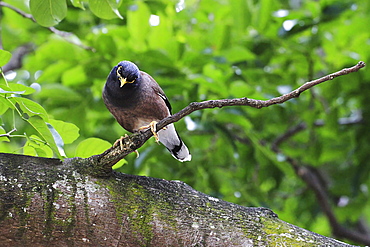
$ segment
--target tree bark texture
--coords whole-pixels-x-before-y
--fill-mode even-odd
[[[91,168],[90,159],[73,158],[63,161],[52,159],[0,153],[0,246],[351,246],[333,239],[300,228],[280,220],[277,215],[267,208],[244,207],[217,199],[197,191],[180,181],[169,181],[155,178],[138,176],[112,172],[109,176],[100,177],[88,175]]]

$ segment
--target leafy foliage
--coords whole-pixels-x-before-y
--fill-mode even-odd
[[[2,122],[0,134],[17,129],[8,136],[1,136],[0,151],[62,157],[64,152],[71,157],[76,155],[87,156],[103,150],[107,145],[103,140],[112,143],[125,133],[105,108],[101,98],[102,87],[111,68],[122,60],[131,60],[157,80],[168,96],[175,112],[193,101],[239,97],[266,99],[277,96],[295,88],[307,81],[355,64],[359,60],[368,61],[370,56],[369,38],[370,6],[366,1],[273,1],[269,0],[255,1],[234,0],[226,1],[180,1],[176,2],[152,1],[118,2],[114,0],[98,1],[69,1],[49,1],[31,0],[28,7],[24,1],[15,1],[14,6],[34,16],[37,24],[8,8],[2,8],[1,26],[3,48],[15,54],[18,48],[31,43],[34,50],[23,57],[23,66],[8,72],[0,83],[0,110]],[[272,208],[283,220],[326,235],[330,233],[325,217],[318,208],[314,195],[296,175],[286,160],[287,155],[318,172],[331,196],[332,205],[341,223],[353,226],[361,219],[369,220],[369,177],[370,169],[368,155],[370,134],[366,123],[370,120],[369,99],[369,74],[362,71],[319,86],[284,104],[260,110],[238,107],[197,111],[176,124],[179,133],[192,152],[193,161],[189,163],[177,163],[164,148],[150,140],[139,150],[140,157],[131,156],[127,158],[128,165],[117,168],[123,172],[184,181],[198,190],[235,203],[248,206],[266,206]],[[289,129],[304,122],[308,127],[281,143],[282,154],[276,154],[271,149],[272,143]],[[0,50],[0,66],[4,66],[10,58],[8,52]],[[73,33],[69,35],[53,32],[41,26],[54,26],[58,29]],[[46,10],[32,7],[46,2],[52,3]]]
[[[31,12],[33,16],[40,25],[48,27],[53,26],[57,24],[62,20],[64,19],[67,13],[67,5],[65,0],[30,0],[29,6]]]

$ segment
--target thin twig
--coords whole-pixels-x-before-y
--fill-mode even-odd
[[[15,7],[9,4],[2,1],[0,1],[0,6],[6,7],[13,10],[14,11],[23,17],[26,18],[33,20],[35,22],[36,22],[32,16],[31,14],[26,13]]]
[[[0,137],[10,137],[11,133],[15,132],[16,131],[18,130],[15,128],[14,128],[8,132],[4,134],[0,134]]]
[[[168,117],[162,120],[156,125],[156,129],[161,129],[169,124],[176,122],[193,112],[198,110],[217,107],[220,108],[227,106],[250,106],[258,109],[276,104],[280,104],[285,102],[290,99],[298,97],[303,92],[323,82],[334,79],[333,78],[355,72],[366,66],[364,62],[360,61],[358,64],[350,68],[343,69],[334,73],[306,83],[290,93],[268,100],[258,100],[246,98],[227,99],[203,101],[204,102],[193,102],[175,114]],[[135,133],[127,137],[122,140],[122,145],[115,145],[101,154],[89,158],[94,160],[105,174],[109,174],[111,171],[111,166],[132,152],[139,148],[153,135],[149,128],[147,131]]]
[[[248,106],[253,107],[258,109],[276,104],[280,104],[285,102],[293,98],[297,98],[303,92],[317,85],[326,81],[332,80],[337,77],[340,76],[355,72],[364,67],[365,67],[365,63],[361,61],[358,64],[350,68],[346,68],[339,71],[320,78],[309,82],[307,82],[295,90],[291,92],[281,96],[273,98],[269,100],[258,100],[246,98],[226,99],[216,100],[212,100],[200,102],[194,102],[189,105],[177,113],[162,120],[157,124],[157,129],[161,129],[171,123],[176,122],[182,118],[197,110],[209,108],[221,108],[227,106]]]
[[[31,44],[30,43],[26,43],[26,44],[20,46],[14,50],[13,49],[11,58],[8,63],[3,66],[2,69],[4,73],[8,72],[9,71],[21,68],[23,64],[23,57],[27,54],[32,51],[33,48]]]
[[[81,44],[83,43],[78,43],[74,42],[71,38],[74,36],[76,36],[72,33],[68,32],[59,30],[54,27],[45,27],[48,29],[52,32],[59,36],[63,37],[66,41],[74,45],[76,45],[86,50],[89,50],[94,51],[95,49],[91,47]],[[2,1],[0,1],[0,7],[6,7],[14,11],[23,17],[31,20],[36,23],[38,23],[36,21],[31,14],[26,13],[19,9],[9,4]]]

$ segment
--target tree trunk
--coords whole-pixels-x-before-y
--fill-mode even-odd
[[[281,220],[270,209],[244,207],[220,200],[199,192],[182,182],[130,175],[113,172],[103,177],[91,176],[91,165],[89,159],[74,158],[63,161],[52,159],[0,153],[0,246],[202,246],[351,246],[333,239],[322,236],[287,223]]]

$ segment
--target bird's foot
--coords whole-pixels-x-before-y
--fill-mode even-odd
[[[123,137],[122,135],[118,140],[117,139],[113,145],[113,147],[117,147],[119,145],[121,150],[125,149],[124,148],[123,143],[124,138],[128,137],[128,136],[126,133]]]
[[[140,130],[144,130],[149,128],[151,129],[151,133],[152,132],[156,142],[158,143],[159,141],[158,134],[157,136],[156,126],[157,122],[156,121],[152,121],[149,125],[143,126],[138,129],[140,132]]]
[[[128,137],[128,136],[126,133],[123,137],[122,135],[118,140],[117,139],[113,145],[113,147],[117,147],[119,145],[122,152],[124,149],[124,147],[123,142],[126,137]],[[140,158],[138,157],[140,156],[138,151],[136,150],[135,149],[136,158]]]

